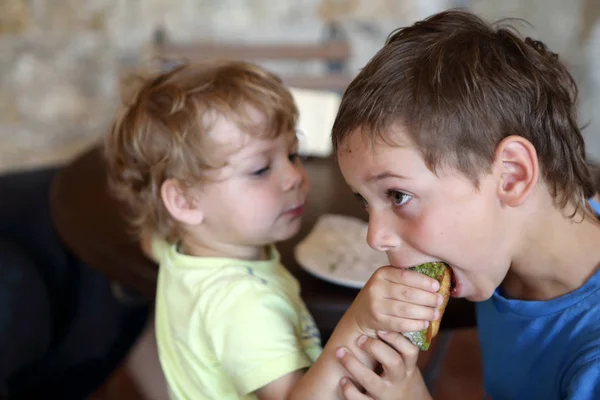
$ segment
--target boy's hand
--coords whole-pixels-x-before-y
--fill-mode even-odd
[[[378,269],[371,277],[359,294],[348,311],[361,331],[368,336],[375,337],[377,330],[392,332],[411,332],[426,329],[430,322],[438,318],[438,312],[435,308],[443,301],[442,295],[437,294],[440,285],[436,280],[414,271],[389,266],[385,266]]]
[[[345,377],[340,383],[342,394],[346,400],[357,400],[376,399],[380,400],[393,399],[431,399],[416,363],[419,355],[419,349],[399,333],[378,332],[378,338],[369,338],[365,336],[359,337],[358,346],[377,361],[383,369],[379,374],[361,363],[348,349],[339,349],[336,353],[340,362],[350,374],[353,381]],[[360,391],[359,387],[365,389]]]

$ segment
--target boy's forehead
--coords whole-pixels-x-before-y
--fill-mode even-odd
[[[386,129],[385,132],[378,133],[365,130],[366,129],[358,128],[351,131],[344,139],[338,148],[337,155],[355,159],[357,158],[374,160],[387,153],[391,152],[395,152],[399,149],[413,147],[408,141],[406,136],[401,129],[393,128]]]
[[[344,170],[362,180],[370,181],[378,177],[395,175],[407,177],[427,167],[419,150],[409,142],[407,134],[401,128],[393,127],[384,135],[367,134],[360,130],[355,130],[348,135],[338,150],[337,154],[340,167]]]
[[[339,148],[340,151],[355,151],[360,150],[365,153],[369,151],[372,153],[390,148],[413,146],[413,142],[410,137],[407,130],[401,124],[395,123],[377,130],[361,126],[355,128],[346,135],[341,142]]]

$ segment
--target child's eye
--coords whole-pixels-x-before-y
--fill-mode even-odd
[[[262,176],[266,174],[270,169],[270,166],[265,166],[265,167],[258,169],[252,172],[251,175],[256,176]]]
[[[358,193],[354,193],[354,194],[358,200],[362,203],[365,208],[368,208],[368,203],[364,197],[363,197],[359,194]]]
[[[288,155],[288,159],[292,162],[294,162],[299,159],[299,157],[298,153],[291,153]]]
[[[405,193],[395,190],[389,190],[388,192],[388,196],[396,206],[400,206],[404,204],[410,200],[413,197]]]

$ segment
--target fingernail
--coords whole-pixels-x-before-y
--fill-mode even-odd
[[[438,306],[442,304],[444,300],[443,296],[442,295],[438,295],[437,298],[437,304]]]
[[[365,335],[361,335],[358,340],[358,345],[360,346],[365,345],[363,344],[367,341],[367,337]]]
[[[345,377],[343,377],[340,382],[341,387],[342,386],[346,385],[349,381],[349,378]]]
[[[439,318],[440,314],[439,310],[436,309],[434,312],[434,320],[437,320]]]
[[[336,357],[339,359],[343,358],[345,354],[345,350],[344,348],[340,348],[336,350]]]
[[[429,321],[424,321],[424,328],[422,329],[427,329],[429,325]]]
[[[437,280],[433,282],[432,286],[433,290],[438,291],[440,287],[440,285],[438,281]]]

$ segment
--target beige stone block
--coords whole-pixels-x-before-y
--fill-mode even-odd
[[[21,121],[22,117],[14,100],[15,96],[14,94],[0,88],[0,121],[4,123],[17,123]]]
[[[580,39],[581,43],[585,43],[589,38],[595,26],[600,20],[600,2],[597,0],[583,0],[582,12],[581,19],[582,17],[581,26],[581,35]]]
[[[35,168],[52,165],[59,165],[68,161],[95,144],[100,140],[97,136],[87,136],[53,144],[52,143],[36,147],[19,146],[8,140],[0,140],[0,173],[9,171]]]
[[[388,19],[413,13],[417,5],[414,0],[323,0],[317,10],[317,14],[323,19],[327,21],[362,20],[369,20]]]
[[[23,32],[30,26],[31,20],[29,4],[28,0],[0,0],[0,35],[7,34],[18,34]]]

